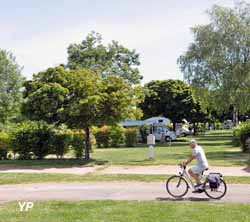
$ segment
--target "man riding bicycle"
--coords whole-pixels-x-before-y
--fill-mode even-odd
[[[190,157],[185,161],[183,163],[184,166],[188,165],[191,161],[195,159],[197,160],[197,164],[188,170],[190,176],[194,178],[196,182],[195,191],[196,192],[201,192],[202,190],[202,185],[200,179],[202,174],[204,170],[208,169],[208,163],[206,158],[205,153],[202,147],[197,144],[195,140],[191,139],[193,140],[190,140],[190,148],[193,149],[192,154],[192,156]]]

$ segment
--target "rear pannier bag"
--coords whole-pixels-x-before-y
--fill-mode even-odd
[[[215,189],[219,188],[221,180],[222,179],[220,179],[222,175],[219,173],[211,173],[207,176],[209,177],[207,178],[211,189]]]

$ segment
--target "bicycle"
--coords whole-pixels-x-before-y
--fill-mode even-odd
[[[189,187],[193,189],[193,191],[195,190],[195,186],[186,170],[186,166],[181,165],[180,163],[181,172],[179,172],[179,175],[174,175],[169,178],[166,183],[166,188],[168,193],[172,196],[176,198],[180,198],[186,195],[188,191]],[[202,192],[204,191],[207,196],[212,199],[220,199],[224,197],[227,191],[227,186],[221,174],[219,174],[220,176],[220,184],[218,188],[211,188],[208,180],[208,176],[206,177],[204,182],[203,182],[201,187],[202,189],[201,193]],[[205,170],[201,173],[203,174]]]

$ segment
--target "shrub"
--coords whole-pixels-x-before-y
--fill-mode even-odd
[[[215,129],[218,130],[222,130],[223,128],[223,124],[218,121],[216,121],[215,124]]]
[[[53,151],[52,140],[55,134],[51,126],[43,122],[27,122],[29,123],[22,124],[14,133],[11,140],[11,145],[14,153],[18,153],[20,159],[31,159],[33,156],[39,159],[43,159],[46,155],[53,153]]]
[[[118,146],[124,143],[124,128],[118,125],[115,126],[104,126],[100,128],[96,128],[93,130],[96,141],[97,147],[103,147],[107,148],[112,146],[113,147],[120,147]]]
[[[97,128],[94,133],[96,140],[97,147],[107,147],[105,148],[109,147],[109,146],[111,142],[110,139],[111,141],[110,134],[110,127],[108,126],[104,126],[100,128]]]
[[[242,149],[243,152],[247,152],[248,150],[248,140],[250,137],[250,121],[247,121],[234,128],[233,135],[233,141],[235,145],[240,145]]]
[[[130,147],[134,147],[136,145],[137,135],[137,128],[127,128],[125,131],[125,142],[126,146]]]
[[[71,146],[72,146],[74,151],[75,157],[80,159],[81,158],[84,156],[85,140],[85,134],[84,130],[72,130],[72,135]]]
[[[1,133],[0,131],[0,159],[7,159],[9,147],[10,146],[9,142],[10,144],[10,138],[8,133],[2,131]]]
[[[110,146],[113,147],[119,147],[122,143],[123,145],[125,137],[124,132],[124,128],[120,126],[116,125],[118,126],[112,126],[110,129]]]
[[[241,130],[240,131],[240,126],[238,126],[234,128],[233,133],[233,141],[232,141],[235,146],[240,146],[241,144],[240,138],[240,134]]]
[[[142,142],[145,143],[147,142],[147,137],[150,131],[150,126],[145,124],[141,126],[140,125],[139,132],[140,130],[140,134],[142,138]]]
[[[73,130],[72,131],[72,135],[71,139],[70,144],[73,149],[75,157],[79,159],[84,157],[85,143],[85,134],[84,130],[79,129],[75,129]],[[94,147],[96,143],[95,137],[92,135],[90,135],[90,152],[94,152]]]
[[[205,132],[208,128],[209,130],[208,123],[200,122],[199,122],[197,124],[197,131],[200,132]]]
[[[72,131],[68,129],[63,129],[65,130],[55,130],[55,132],[54,137],[53,137],[51,142],[52,142],[53,149],[54,149],[53,153],[56,154],[57,158],[63,158],[64,154],[68,152],[72,139],[73,135]]]

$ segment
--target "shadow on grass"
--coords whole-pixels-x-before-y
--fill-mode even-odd
[[[160,197],[156,198],[156,200],[161,201],[177,201],[175,202],[182,201],[189,201],[200,202],[211,201],[211,199],[209,198],[199,198],[195,197],[181,198],[173,198],[169,197],[165,198]]]
[[[96,165],[104,165],[108,163],[110,161],[105,160],[101,160],[91,159],[87,161],[83,159],[75,159],[71,158],[63,159],[56,159],[50,158],[52,159],[48,159],[38,160],[37,159],[31,160],[1,160],[0,163],[0,170],[5,171],[3,170],[20,169],[32,169],[41,170],[53,168],[59,168],[78,167],[92,167]]]

